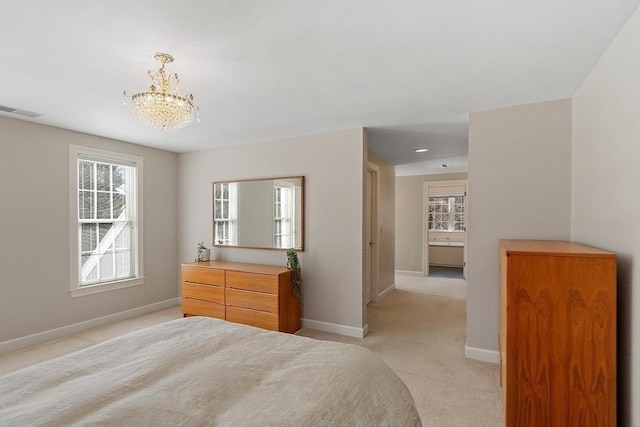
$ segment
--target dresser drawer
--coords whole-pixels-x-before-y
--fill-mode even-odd
[[[226,319],[229,321],[276,331],[279,329],[278,315],[277,314],[243,308],[231,306],[227,306],[226,311]]]
[[[182,298],[189,298],[225,304],[224,293],[224,287],[189,283],[182,282]]]
[[[226,276],[226,284],[227,288],[242,289],[275,294],[278,294],[278,276],[252,273],[248,273],[233,271],[227,271]]]
[[[187,282],[207,284],[213,285],[224,286],[225,280],[225,272],[224,270],[196,267],[198,266],[182,265],[182,281]]]
[[[226,304],[230,306],[234,306],[269,312],[274,313],[278,313],[278,296],[274,294],[271,294],[228,288],[226,290]]]
[[[216,317],[215,318],[225,319],[225,306],[222,304],[194,299],[188,298],[182,298],[182,310],[184,315]]]

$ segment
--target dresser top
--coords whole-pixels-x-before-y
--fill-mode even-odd
[[[282,266],[266,265],[261,264],[243,263],[223,261],[207,261],[203,262],[197,262],[183,263],[182,266],[188,266],[204,268],[218,269],[230,271],[236,271],[252,273],[277,275],[289,271],[286,267]]]
[[[615,258],[616,254],[583,244],[561,240],[499,240],[500,247],[504,249],[509,254],[543,255],[564,256],[577,256],[606,258]]]

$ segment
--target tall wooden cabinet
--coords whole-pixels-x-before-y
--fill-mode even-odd
[[[616,259],[615,254],[577,243],[562,241],[500,240],[500,330],[499,335],[501,375],[506,426],[572,427],[585,426],[614,427],[616,423]]]
[[[277,331],[293,333],[300,329],[300,302],[292,293],[291,271],[285,267],[217,261],[182,263],[182,307],[184,316],[202,315]]]

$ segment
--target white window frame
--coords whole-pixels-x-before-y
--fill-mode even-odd
[[[143,228],[142,219],[143,193],[142,189],[143,161],[142,157],[74,145],[69,145],[69,185],[70,217],[70,291],[71,297],[77,297],[137,286],[144,284],[143,253]],[[127,202],[133,218],[131,241],[132,248],[135,253],[133,259],[134,277],[122,280],[117,280],[87,285],[81,285],[80,256],[80,222],[78,218],[78,159],[94,160],[100,162],[121,164],[135,167],[134,182],[131,184],[136,194]]]

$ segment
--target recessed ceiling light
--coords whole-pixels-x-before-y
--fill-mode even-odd
[[[447,164],[441,164],[440,167],[443,168],[447,168],[450,166]]]
[[[420,153],[430,151],[426,148],[417,148],[419,149],[415,149],[416,154],[417,153]]]

